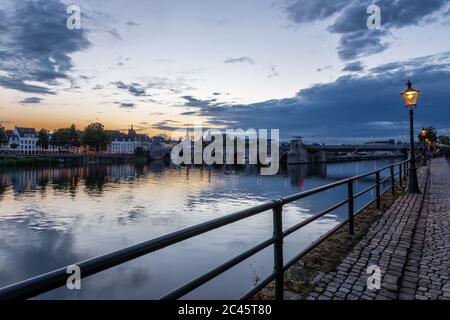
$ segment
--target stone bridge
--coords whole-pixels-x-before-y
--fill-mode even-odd
[[[290,142],[289,147],[280,148],[280,158],[288,164],[295,164],[314,163],[327,162],[330,158],[332,153],[347,152],[365,152],[386,151],[391,152],[396,156],[402,156],[407,154],[409,148],[409,144],[374,144],[352,145],[320,145],[316,144],[312,145],[305,145],[301,139],[295,139]]]

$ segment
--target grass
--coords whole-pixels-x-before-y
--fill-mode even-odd
[[[8,155],[2,155],[0,158],[0,168],[21,167],[38,167],[56,165],[60,162],[56,159],[46,158],[35,158],[22,156]]]

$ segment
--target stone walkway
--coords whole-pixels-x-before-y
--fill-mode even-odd
[[[353,249],[337,268],[335,272],[327,273],[319,273],[313,281],[315,288],[309,296],[309,300],[326,300],[337,299],[357,300],[424,299],[450,299],[450,164],[443,158],[432,160],[429,170],[422,167],[419,171],[419,182],[422,190],[426,190],[423,194],[406,195],[399,197],[389,209],[371,228],[367,234]],[[381,272],[381,289],[369,289],[367,284],[369,276],[373,280],[373,274],[369,274],[367,269],[371,266],[377,266]]]
[[[446,160],[442,158],[433,161],[431,167],[430,184],[429,193],[426,195],[424,207],[418,226],[414,255],[408,259],[408,265],[410,273],[406,274],[418,278],[414,299],[441,299],[450,300],[450,167]],[[410,295],[411,291],[405,291],[406,283],[402,282],[401,292],[400,298],[413,299]]]

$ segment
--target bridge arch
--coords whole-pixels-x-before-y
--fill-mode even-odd
[[[282,152],[280,156],[280,160],[279,161],[281,165],[286,166],[288,163],[288,153],[290,152],[286,151],[284,152]]]

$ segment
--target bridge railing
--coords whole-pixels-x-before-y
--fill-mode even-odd
[[[138,244],[75,264],[80,268],[82,278],[87,277],[137,258],[163,249],[172,245],[267,211],[272,209],[273,219],[273,236],[237,256],[223,264],[184,285],[161,297],[160,299],[177,299],[182,297],[252,256],[273,244],[273,253],[274,267],[272,273],[239,299],[249,299],[271,282],[275,281],[274,295],[276,299],[283,299],[283,287],[285,271],[340,228],[348,223],[348,234],[354,234],[355,223],[354,218],[375,202],[378,209],[381,207],[381,195],[390,190],[395,195],[395,185],[397,180],[402,187],[404,177],[408,172],[408,160],[386,166],[377,170],[338,181],[309,190],[278,199],[194,226],[190,227]],[[295,232],[344,205],[348,206],[348,214],[345,220],[341,222],[291,259],[284,264],[284,254],[283,239]],[[283,230],[283,207],[287,204],[300,200],[324,191],[347,185],[347,196],[342,200],[287,229]],[[25,299],[33,297],[65,285],[68,277],[67,267],[65,267],[0,289],[0,299]],[[375,184],[359,192],[355,192],[354,184],[357,180],[375,176]],[[375,189],[375,197],[359,209],[355,211],[354,200]],[[390,186],[382,191],[380,187],[390,180]],[[388,170],[389,175],[382,179],[381,173]],[[398,168],[397,173],[394,168]]]

